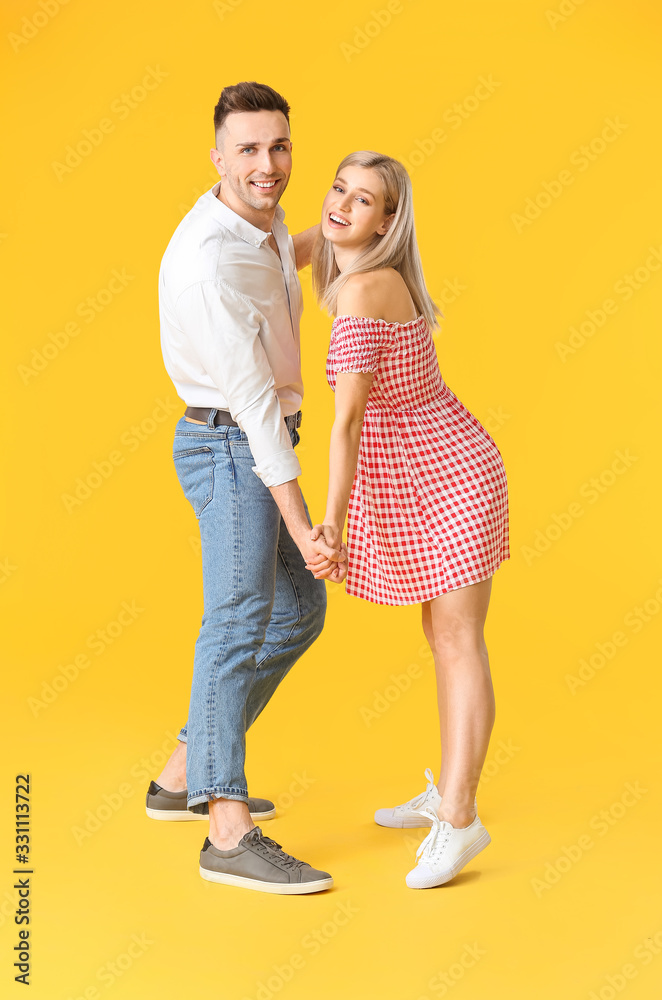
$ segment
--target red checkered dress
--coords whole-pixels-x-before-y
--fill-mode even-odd
[[[509,555],[507,479],[500,452],[488,432],[446,385],[440,373],[436,351],[424,316],[405,325],[349,315],[334,319],[327,365],[327,379],[333,390],[339,372],[374,372],[374,378],[367,401],[356,472],[348,507],[348,537],[349,565],[346,593],[380,604],[407,605],[417,603],[489,578]]]

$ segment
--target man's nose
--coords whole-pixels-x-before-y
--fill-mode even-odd
[[[270,177],[278,172],[275,168],[272,156],[269,151],[264,151],[259,158],[258,163],[259,168],[263,174]]]

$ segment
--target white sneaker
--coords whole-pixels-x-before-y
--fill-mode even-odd
[[[431,820],[429,815],[422,811],[429,807],[435,814],[441,802],[441,798],[435,785],[432,771],[428,768],[425,772],[428,784],[425,791],[406,803],[390,808],[378,809],[374,815],[375,822],[380,826],[392,828],[413,828],[431,826]]]
[[[464,828],[455,828],[448,822],[440,821],[435,812],[427,811],[432,828],[418,849],[416,867],[406,875],[407,887],[421,889],[442,885],[456,876],[465,865],[492,841],[477,815],[471,824]]]

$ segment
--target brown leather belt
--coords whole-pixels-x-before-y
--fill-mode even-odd
[[[206,408],[187,406],[185,412],[185,416],[194,420],[198,420],[207,423],[212,408]],[[214,417],[213,424],[214,427],[221,425],[239,427],[238,423],[231,418],[229,411],[218,409]],[[297,429],[301,424],[301,410],[296,413],[284,418],[289,429],[292,425]]]
[[[211,408],[206,408],[187,406],[185,412],[185,416],[195,420],[199,420],[207,424]],[[225,425],[237,427],[240,426],[231,417],[229,411],[218,409],[214,418],[213,426]]]

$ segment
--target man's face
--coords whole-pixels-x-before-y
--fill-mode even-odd
[[[258,111],[229,114],[217,136],[217,148],[211,151],[211,157],[222,179],[222,187],[230,202],[237,200],[255,210],[269,211],[274,209],[287,186],[292,168],[291,144],[288,122],[281,111]]]

